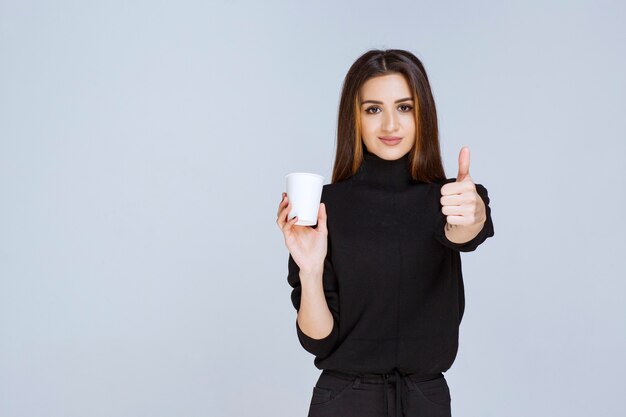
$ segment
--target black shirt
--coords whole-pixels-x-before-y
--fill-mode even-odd
[[[409,176],[408,153],[398,160],[387,161],[364,149],[364,160],[356,174],[347,180],[324,185],[321,198],[327,208],[328,250],[324,265],[323,284],[326,300],[334,319],[333,329],[327,337],[317,340],[304,334],[296,321],[296,331],[302,347],[315,356],[314,364],[319,369],[374,373],[388,372],[395,368],[403,372],[428,374],[447,371],[457,355],[459,327],[464,311],[464,292],[460,252],[473,251],[494,232],[487,190],[481,184],[474,184],[486,207],[487,220],[477,236],[465,244],[456,244],[447,239],[444,232],[446,217],[441,211],[440,190],[443,183],[454,182],[454,178],[434,183],[415,181]],[[292,288],[291,299],[295,309],[299,309],[301,292],[299,268],[290,254],[288,261],[288,282]]]

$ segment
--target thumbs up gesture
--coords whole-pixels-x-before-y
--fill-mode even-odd
[[[486,214],[484,202],[476,190],[475,184],[472,179],[469,173],[470,159],[470,152],[468,147],[463,147],[460,152],[458,161],[459,165],[458,174],[455,182],[446,183],[441,188],[441,197],[440,201],[442,206],[441,211],[446,216],[446,229],[466,228],[467,227],[474,228],[480,226],[481,228],[486,219]]]

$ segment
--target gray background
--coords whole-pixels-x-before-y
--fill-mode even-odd
[[[622,415],[625,386],[626,323],[624,249],[626,68],[624,50],[626,7],[619,1],[505,2],[317,2],[189,1],[93,2],[0,1],[0,416],[305,416],[319,370],[298,343],[287,275],[287,250],[275,220],[285,175],[293,171],[318,172],[330,182],[335,146],[336,117],[341,84],[350,64],[369,48],[403,48],[413,52],[425,63],[438,108],[447,177],[456,177],[458,152],[464,144],[471,148],[471,177],[489,190],[496,234],[474,252],[462,255],[467,301],[456,362],[447,373],[454,417]]]

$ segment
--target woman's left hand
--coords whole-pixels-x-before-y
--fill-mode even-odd
[[[440,202],[442,206],[441,210],[443,214],[447,216],[447,222],[449,225],[464,226],[474,226],[480,224],[482,225],[486,220],[485,204],[479,194],[477,193],[475,184],[469,174],[470,156],[470,152],[468,147],[463,147],[460,152],[458,160],[459,164],[458,174],[455,182],[444,184],[441,188],[441,197]]]

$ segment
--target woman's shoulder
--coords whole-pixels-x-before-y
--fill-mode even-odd
[[[343,180],[335,183],[331,183],[323,185],[321,197],[321,201],[326,203],[330,201],[331,205],[333,201],[342,201],[346,199],[351,189],[349,180]]]
[[[350,179],[346,179],[338,182],[326,184],[323,184],[322,195],[334,195],[343,191],[350,189]]]

